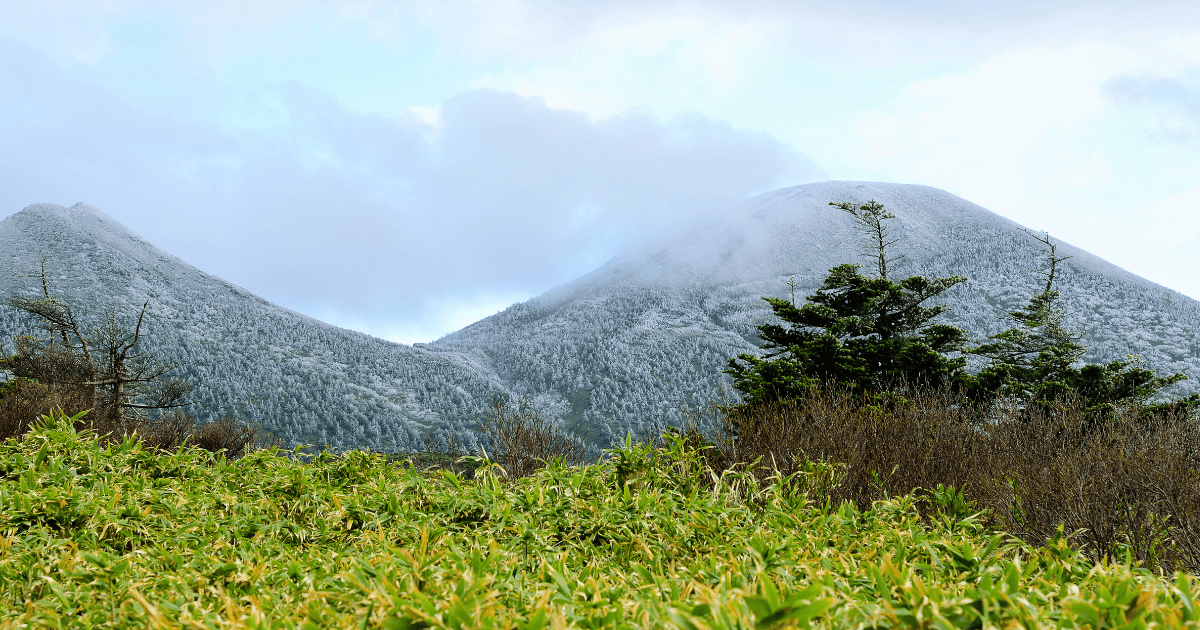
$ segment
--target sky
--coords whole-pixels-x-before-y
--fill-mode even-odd
[[[923,184],[949,191],[1194,298],[1200,298],[1200,2],[1018,0],[1002,3],[800,0],[670,1],[401,0],[211,0],[201,3],[136,0],[0,1],[0,219],[34,203],[90,203],[186,262],[283,306],[343,327],[404,343],[429,341],[599,267],[631,243],[734,206],[751,195],[794,184],[844,179]]]

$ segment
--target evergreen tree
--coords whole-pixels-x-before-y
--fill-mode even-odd
[[[964,357],[950,358],[948,353],[964,350],[967,334],[957,327],[930,322],[948,309],[943,305],[925,306],[926,302],[967,279],[961,276],[933,279],[915,275],[895,283],[887,277],[887,265],[898,258],[888,258],[887,247],[897,242],[889,237],[884,221],[895,217],[873,200],[858,207],[848,203],[830,203],[852,214],[871,242],[868,252],[877,267],[875,277],[863,275],[858,264],[844,264],[832,269],[819,290],[802,307],[784,299],[764,298],[784,325],[773,323],[759,326],[765,357],[743,354],[729,360],[726,372],[732,375],[746,405],[776,400],[802,397],[815,382],[834,382],[867,393],[883,392],[899,384],[934,384],[963,379]]]
[[[1071,257],[1057,257],[1056,244],[1047,236],[1030,235],[1048,248],[1048,270],[1042,273],[1046,285],[1022,310],[1008,313],[1008,318],[1016,327],[990,337],[993,341],[969,350],[971,354],[988,358],[991,362],[972,378],[968,390],[972,398],[986,403],[1002,395],[1043,404],[1074,398],[1089,412],[1103,415],[1124,404],[1137,404],[1150,413],[1183,412],[1200,402],[1198,395],[1182,401],[1149,405],[1148,401],[1162,389],[1187,378],[1183,373],[1161,377],[1145,367],[1136,355],[1106,363],[1081,363],[1086,349],[1078,343],[1080,336],[1067,330],[1064,324],[1065,312],[1058,306],[1059,292],[1053,289],[1059,263]]]

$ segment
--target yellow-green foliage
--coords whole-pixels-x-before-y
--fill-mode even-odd
[[[230,463],[195,449],[170,455],[143,448],[132,439],[103,448],[62,419],[31,432],[23,441],[0,443],[0,627],[304,627],[605,628],[927,627],[1136,627],[1196,625],[1191,577],[1167,580],[1122,564],[1091,564],[1061,539],[1037,550],[984,530],[970,515],[938,513],[923,524],[909,496],[879,502],[869,511],[812,505],[802,492],[830,472],[812,465],[792,479],[758,487],[751,477],[727,476],[716,482],[680,444],[660,450],[628,445],[608,464],[572,469],[552,466],[529,478],[505,482],[493,467],[473,481],[386,464],[381,457],[358,453],[304,463],[263,451]]]

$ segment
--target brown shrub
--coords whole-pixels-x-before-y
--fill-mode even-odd
[[[177,408],[153,418],[122,415],[115,418],[95,416],[90,412],[88,391],[61,385],[46,385],[30,379],[17,378],[9,382],[0,396],[0,439],[19,438],[29,431],[41,417],[50,415],[51,410],[60,410],[70,417],[89,409],[76,423],[76,431],[91,430],[102,440],[123,439],[126,435],[137,434],[145,446],[174,452],[186,444],[214,452],[224,452],[227,458],[236,458],[255,450],[281,445],[259,426],[244,424],[232,417],[225,417],[211,423],[197,425],[195,417]]]
[[[423,450],[419,452],[392,454],[388,456],[389,461],[409,462],[422,470],[447,470],[466,479],[471,479],[478,464],[461,459],[468,454],[467,445],[450,431],[424,433],[421,438]]]
[[[960,487],[975,477],[986,460],[984,435],[975,430],[970,409],[945,392],[929,392],[886,405],[872,405],[845,390],[827,388],[814,390],[808,399],[760,406],[751,410],[733,409],[728,418],[728,432],[736,437],[727,448],[727,459],[743,465],[761,458],[762,463],[787,475],[809,460],[845,464],[844,477],[830,498],[836,502],[852,500],[864,508],[884,496],[950,484]]]
[[[486,454],[501,466],[509,478],[518,478],[531,475],[548,463],[554,461],[567,465],[577,465],[583,463],[586,451],[586,435],[580,436],[578,432],[566,433],[544,418],[534,405],[521,397],[513,409],[506,397],[495,395],[491,407],[479,421],[479,430],[491,451]]]
[[[140,420],[136,430],[144,445],[166,451],[176,451],[183,446],[196,430],[196,422],[194,416],[179,409],[174,409],[153,419],[145,418]]]
[[[989,455],[995,458],[991,486],[973,490],[1011,532],[1030,542],[1041,542],[1052,536],[1060,526],[1068,533],[1077,532],[1076,541],[1093,557],[1106,555],[1123,560],[1125,556],[1168,570],[1200,571],[1200,446],[1200,420],[1141,419],[1136,408],[1122,409],[1098,425],[1076,405],[1065,405],[1054,411],[1038,410],[1025,421],[1002,423],[988,430]]]
[[[226,416],[215,421],[195,427],[188,435],[188,444],[212,452],[223,452],[227,458],[236,458],[257,450],[279,446],[283,443],[257,425],[244,424],[234,417]]]
[[[1200,419],[1147,420],[1134,408],[1121,409],[1101,422],[1071,401],[1048,408],[999,407],[980,412],[963,399],[945,391],[917,392],[906,399],[878,406],[835,388],[818,388],[807,399],[743,409],[729,407],[709,458],[727,468],[744,468],[758,460],[761,474],[792,474],[810,460],[843,464],[843,478],[824,496],[835,504],[848,499],[863,507],[886,496],[917,492],[928,511],[946,496],[939,488],[954,487],[1006,530],[1032,544],[1042,544],[1061,527],[1090,555],[1133,559],[1168,570],[1200,568]]]
[[[43,416],[49,416],[52,410],[60,409],[70,417],[88,408],[85,401],[75,392],[61,388],[47,386],[32,380],[18,378],[6,384],[5,390],[0,397],[0,440],[20,437],[30,430],[35,423]]]
[[[74,409],[70,396],[29,379],[17,378],[6,384],[4,391],[0,392],[0,439],[16,438],[22,436],[44,415],[48,415],[55,409],[63,409],[69,416],[78,413],[80,409]]]

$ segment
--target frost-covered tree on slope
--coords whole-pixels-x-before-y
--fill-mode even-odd
[[[767,324],[758,327],[766,355],[763,359],[746,353],[728,361],[727,373],[732,375],[746,405],[801,396],[815,382],[834,382],[864,392],[879,392],[900,384],[935,384],[963,378],[964,357],[948,357],[948,353],[964,350],[967,337],[962,328],[930,322],[948,309],[944,305],[926,306],[926,302],[967,279],[961,276],[934,279],[915,275],[895,283],[887,277],[888,248],[897,241],[889,238],[884,221],[895,217],[873,200],[857,207],[849,203],[830,203],[851,214],[872,242],[868,252],[876,263],[876,276],[864,276],[858,264],[844,264],[831,269],[821,288],[800,307],[785,299],[765,298],[776,316],[787,325]]]
[[[1048,257],[1044,288],[1021,310],[1008,313],[1008,319],[1015,327],[990,337],[993,341],[969,350],[974,354],[991,360],[972,380],[969,388],[972,398],[983,401],[991,400],[1001,395],[1044,403],[1060,401],[1074,397],[1091,413],[1107,413],[1124,404],[1138,404],[1150,412],[1182,412],[1200,403],[1200,396],[1194,395],[1184,400],[1147,406],[1147,402],[1164,388],[1188,378],[1182,373],[1161,377],[1143,366],[1137,357],[1100,363],[1081,363],[1086,350],[1078,341],[1080,336],[1067,330],[1064,324],[1065,312],[1058,306],[1059,294],[1054,288],[1058,264],[1070,257],[1058,257],[1056,245],[1049,236],[1032,236],[1047,247]]]

